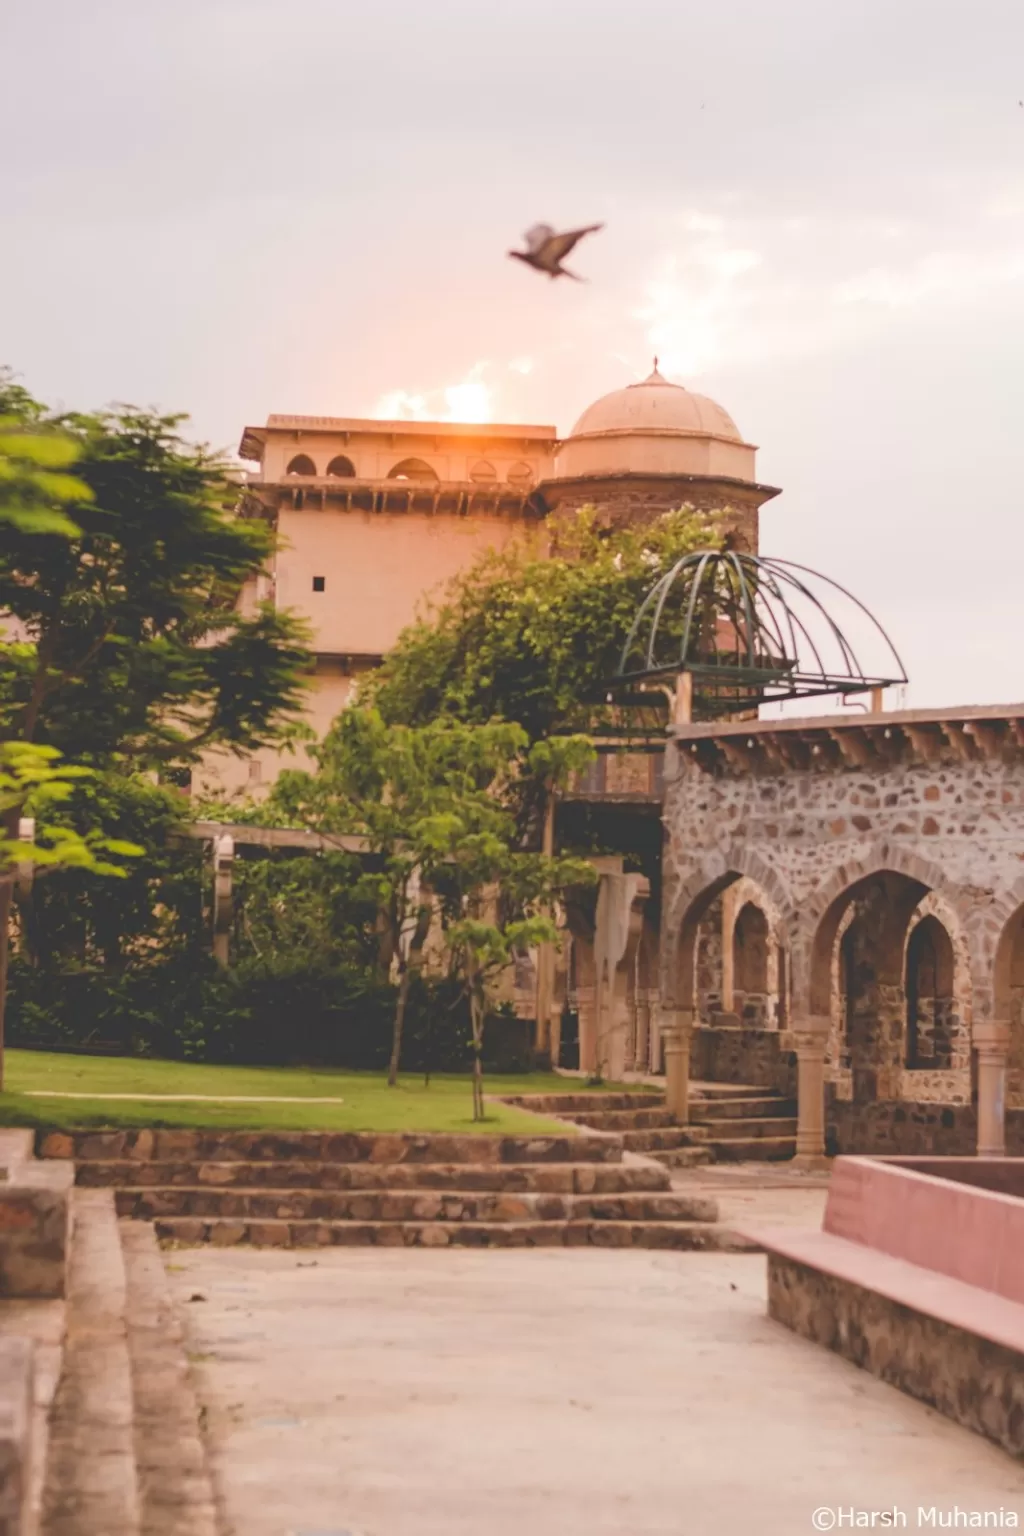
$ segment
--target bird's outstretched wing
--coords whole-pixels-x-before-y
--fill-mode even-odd
[[[528,252],[535,254],[540,251],[551,238],[555,236],[555,229],[548,224],[540,223],[531,227],[524,235],[524,239]]]
[[[552,233],[546,243],[543,253],[545,260],[554,263],[560,263],[572,250],[582,237],[590,233],[598,231],[604,227],[602,223],[598,223],[560,234]]]

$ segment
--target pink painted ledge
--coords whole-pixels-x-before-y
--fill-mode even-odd
[[[1015,1159],[847,1157],[837,1159],[831,1179],[823,1230],[1024,1305],[1024,1160]]]
[[[979,1288],[822,1231],[776,1228],[741,1228],[741,1235],[751,1239],[766,1251],[853,1284],[911,1310],[987,1340],[1020,1354],[1024,1354],[1024,1306]]]
[[[784,1228],[743,1228],[740,1233],[768,1251],[860,1285],[901,1304],[1024,1353],[1024,1158],[840,1157],[834,1165],[821,1232]]]

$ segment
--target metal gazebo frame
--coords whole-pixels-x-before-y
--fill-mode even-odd
[[[686,555],[654,584],[639,607],[611,686],[621,704],[651,702],[643,684],[689,675],[687,685],[704,714],[738,713],[794,698],[874,692],[907,682],[906,671],[890,637],[864,604],[839,583],[799,563],[727,550],[705,550]],[[886,674],[865,671],[854,646],[812,588],[820,583],[849,602],[866,618],[876,644],[880,641]],[[632,685],[639,691],[624,696],[622,690]]]

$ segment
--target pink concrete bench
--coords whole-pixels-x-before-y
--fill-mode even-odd
[[[1024,1197],[1024,1159],[839,1158],[834,1168],[822,1230],[744,1228],[741,1234],[768,1252],[768,1314],[798,1333],[833,1350],[1019,1456],[1024,1456]]]

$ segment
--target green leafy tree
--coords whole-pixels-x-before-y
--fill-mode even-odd
[[[558,930],[550,912],[568,887],[590,885],[596,877],[592,866],[583,859],[521,852],[514,847],[515,823],[508,811],[495,804],[486,830],[474,830],[455,817],[441,818],[433,825],[434,855],[440,859],[441,910],[451,969],[462,985],[470,1010],[473,1064],[473,1119],[484,1119],[483,1067],[484,1026],[496,985],[516,956],[539,946],[558,943]]]
[[[59,809],[91,774],[87,768],[62,763],[56,749],[10,741],[0,745],[0,920],[3,924],[0,947],[0,1091],[3,1087],[3,1030],[11,899],[15,880],[29,872],[61,867],[120,877],[126,873],[123,860],[137,856],[141,850],[123,838],[107,837],[102,831],[91,829],[83,833],[61,822]],[[17,834],[23,815],[34,823],[31,837],[22,838]]]
[[[370,685],[370,694],[385,720],[417,725],[440,714],[478,724],[498,717],[521,724],[532,742],[560,733],[595,729],[607,715],[604,690],[614,672],[640,602],[655,580],[685,554],[722,543],[715,517],[684,508],[643,526],[608,531],[588,509],[565,521],[549,520],[542,539],[520,541],[482,555],[473,566],[453,580],[439,606],[405,631]]]
[[[290,770],[280,775],[267,804],[270,815],[320,832],[357,838],[369,862],[360,889],[372,897],[376,909],[380,968],[397,971],[398,987],[388,1081],[397,1083],[409,986],[421,966],[439,901],[451,898],[453,839],[467,852],[466,838],[487,836],[489,847],[514,843],[518,837],[515,819],[503,798],[521,775],[534,771],[524,730],[511,722],[491,722],[474,727],[446,717],[415,727],[388,725],[375,708],[356,706],[343,711],[316,752],[317,772]],[[566,774],[591,755],[588,744],[574,740],[543,746],[544,767],[550,773]]]
[[[0,369],[0,525],[8,524],[22,533],[73,536],[79,529],[63,509],[68,503],[88,501],[90,493],[84,482],[68,472],[78,459],[79,447],[71,436],[43,423],[41,406],[13,379],[9,371]]]
[[[96,770],[76,780],[71,794],[54,810],[50,822],[57,828],[129,841],[140,851],[113,885],[89,868],[64,869],[58,878],[35,883],[29,892],[16,896],[16,913],[20,929],[20,957],[42,969],[79,968],[102,971],[117,978],[132,964],[204,945],[203,847],[185,834],[190,802],[179,792],[154,783],[146,776]]]
[[[92,415],[72,415],[49,421],[19,398],[14,403],[32,430],[22,438],[57,430],[77,451],[76,476],[87,488],[78,496],[65,484],[53,487],[52,503],[75,525],[42,531],[35,516],[11,523],[0,546],[0,612],[13,626],[0,650],[0,729],[5,737],[54,744],[69,756],[97,763],[116,759],[144,767],[195,761],[203,749],[220,746],[244,753],[277,740],[297,719],[303,701],[304,633],[295,619],[266,605],[240,606],[239,595],[263,570],[273,539],[265,524],[229,515],[237,493],[221,460],[181,437],[182,418],[124,408]],[[0,415],[11,416],[10,405],[0,389]]]
[[[195,762],[205,748],[220,747],[245,753],[291,732],[301,710],[307,657],[302,629],[290,615],[238,600],[263,569],[274,540],[265,525],[230,515],[238,494],[222,461],[181,436],[182,419],[123,407],[101,414],[52,416],[5,373],[0,382],[0,742],[53,747],[69,761],[124,774]],[[7,863],[0,865],[0,1013],[5,995],[12,877]],[[2,810],[6,844],[16,841],[18,820],[27,808],[15,774]],[[86,834],[73,817],[47,846],[69,853]]]

